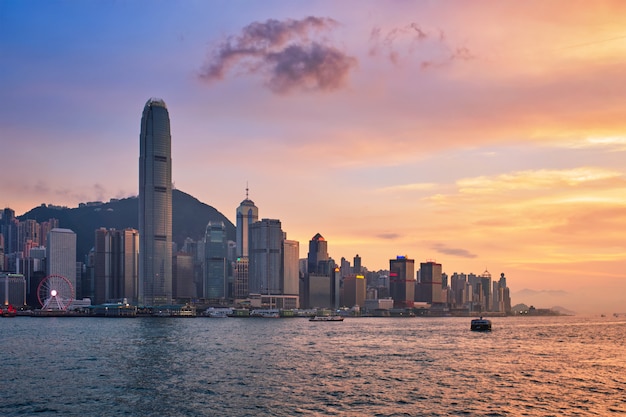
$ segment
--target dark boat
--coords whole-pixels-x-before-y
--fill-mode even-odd
[[[470,329],[473,331],[491,331],[491,321],[487,319],[483,319],[481,316],[479,319],[475,319],[471,320],[471,325]]]

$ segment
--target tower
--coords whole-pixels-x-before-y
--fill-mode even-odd
[[[253,201],[249,199],[248,190],[246,186],[246,197],[241,203],[236,212],[236,259],[233,277],[234,285],[233,292],[234,298],[240,298],[247,297],[249,293],[249,250],[250,226],[258,220],[258,210]]]
[[[408,259],[404,256],[397,256],[396,259],[390,260],[390,294],[394,301],[394,308],[412,308],[414,305],[415,279],[414,266],[414,260]]]
[[[228,276],[227,245],[226,228],[223,222],[209,222],[206,228],[205,239],[205,246],[203,292],[202,297],[210,299],[225,299],[228,295]]]
[[[415,299],[417,301],[426,302],[430,304],[444,303],[442,284],[442,265],[430,260],[426,262],[420,263],[420,268],[419,275],[420,279],[417,285],[418,293]]]
[[[70,281],[74,291],[72,297],[76,296],[76,288],[77,284],[76,279],[76,235],[72,230],[60,228],[55,228],[49,232],[47,238],[48,246],[46,247],[47,269],[47,275],[59,275],[64,277]]]
[[[258,210],[253,201],[248,198],[248,189],[246,186],[246,197],[237,209],[236,216],[236,241],[237,249],[236,253],[237,257],[249,257],[249,235],[250,225],[258,220]]]
[[[274,219],[264,219],[254,223],[250,226],[249,289],[250,293],[282,295],[284,290],[283,275],[283,234],[280,220]]]
[[[169,113],[163,100],[150,98],[145,105],[141,121],[139,171],[139,222],[140,248],[138,302],[144,305],[170,304],[172,300],[172,214],[171,139]]]

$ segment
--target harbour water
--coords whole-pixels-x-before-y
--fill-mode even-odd
[[[21,317],[0,320],[1,357],[0,416],[54,415],[79,416],[421,416],[626,416],[626,317],[524,317],[492,318],[493,331],[487,334],[469,331],[469,318],[348,318],[342,322],[311,322],[305,319],[108,318],[43,318]]]

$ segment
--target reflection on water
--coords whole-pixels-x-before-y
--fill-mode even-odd
[[[303,319],[188,319],[154,318],[120,319],[88,318],[20,318],[0,320],[0,330],[4,348],[2,363],[3,391],[0,406],[3,415],[54,415],[210,416],[375,415],[487,415],[491,416],[602,415],[626,413],[626,359],[623,353],[626,322],[611,318],[592,320],[574,317],[494,318],[492,333],[469,332],[469,319],[449,318],[369,318],[347,319],[343,322],[313,323]]]

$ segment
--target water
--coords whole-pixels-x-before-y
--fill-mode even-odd
[[[0,320],[1,357],[0,415],[129,416],[469,416],[626,416],[626,321],[622,318],[539,317],[493,318],[493,333],[469,332],[469,318],[349,318],[342,322],[314,323],[301,319],[50,318],[20,317]]]

